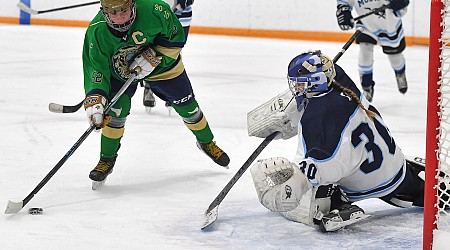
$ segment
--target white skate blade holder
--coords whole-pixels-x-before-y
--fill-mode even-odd
[[[106,181],[106,179],[102,181],[92,181],[92,190],[97,190],[103,187]]]
[[[331,220],[326,223],[326,225],[324,225],[326,232],[331,232],[336,231],[345,227],[349,225],[353,224],[362,220],[366,219],[372,215],[363,214],[361,215],[360,215],[356,218],[351,220],[343,221],[345,222],[337,221],[333,221]]]

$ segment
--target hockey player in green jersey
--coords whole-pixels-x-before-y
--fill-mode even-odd
[[[187,128],[191,130],[197,140],[197,146],[216,163],[227,168],[230,161],[228,155],[215,144],[209,125],[197,102],[189,79],[184,68],[180,53],[185,42],[185,36],[182,26],[168,4],[160,0],[101,0],[101,9],[88,26],[85,36],[83,51],[84,86],[86,95],[84,106],[90,123],[95,125],[97,131],[102,130],[101,139],[100,160],[97,166],[90,173],[89,177],[94,181],[101,182],[110,174],[114,166],[121,139],[124,133],[126,119],[130,112],[131,100],[137,88],[137,83],[133,83],[118,100],[113,106],[106,116],[103,110],[108,102],[117,92],[134,71],[138,72],[136,78],[151,86],[155,94],[164,101],[170,102],[175,111],[181,116]]]
[[[183,28],[186,40],[185,42],[187,42],[188,35],[192,18],[192,6],[195,0],[162,0],[171,5],[174,12],[181,24]],[[150,113],[152,108],[156,106],[156,100],[154,95],[151,89],[151,86],[145,85],[143,93],[143,104],[147,112]],[[165,106],[170,110],[171,103],[166,101]]]

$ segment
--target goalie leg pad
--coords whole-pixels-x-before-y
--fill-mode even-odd
[[[323,196],[323,185],[318,187],[313,187],[305,193],[300,201],[300,204],[294,209],[290,211],[282,212],[281,213],[284,217],[292,221],[302,223],[313,227],[317,225],[319,221],[323,216],[323,214],[329,213],[331,204],[331,196]],[[332,186],[333,185],[329,185],[325,187]]]
[[[251,171],[252,177],[259,200],[262,205],[272,211],[284,212],[292,210],[298,206],[303,195],[309,188],[309,184],[305,175],[293,164],[285,158],[278,157],[259,160],[251,166]]]

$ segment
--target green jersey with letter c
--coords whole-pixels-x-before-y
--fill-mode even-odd
[[[183,72],[184,68],[181,60],[180,53],[185,41],[185,37],[183,29],[179,21],[168,4],[160,0],[136,0],[136,18],[133,24],[127,32],[119,35],[114,35],[108,26],[100,10],[90,23],[86,31],[83,49],[83,56],[84,86],[86,94],[92,91],[100,91],[109,94],[111,89],[111,83],[114,78],[120,82],[125,82],[130,76],[129,66],[135,57],[148,46],[155,50],[158,56],[162,56],[162,61],[146,79],[150,79],[161,80],[174,78]]]

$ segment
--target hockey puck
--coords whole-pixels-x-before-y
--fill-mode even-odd
[[[41,215],[43,213],[43,209],[41,208],[29,208],[28,210],[29,214],[36,215]]]

